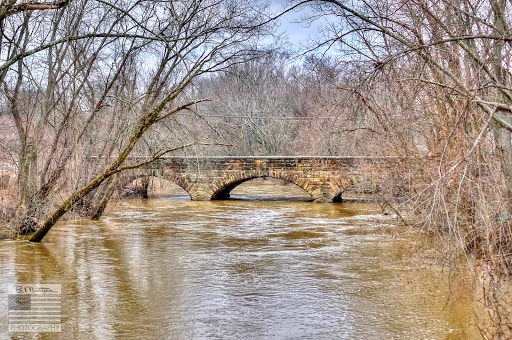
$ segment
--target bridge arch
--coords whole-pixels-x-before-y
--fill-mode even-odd
[[[251,171],[250,173],[240,172],[235,175],[232,175],[218,180],[211,184],[212,191],[211,200],[218,200],[230,198],[230,192],[239,185],[248,181],[259,178],[269,178],[281,180],[291,183],[302,189],[306,194],[307,192],[313,201],[315,199],[314,190],[315,188],[309,185],[306,181],[300,180],[282,173],[274,174],[256,174]]]
[[[278,178],[269,176],[260,176],[258,177],[246,178],[229,183],[229,184],[213,193],[211,200],[220,200],[229,198],[232,191],[241,184],[256,179],[260,178],[267,179],[267,178],[272,179],[276,179],[283,180],[282,178]],[[286,183],[290,183],[297,187],[302,191],[313,199],[310,193],[309,193],[302,187],[290,181],[284,180]]]
[[[145,173],[141,173],[139,174],[135,174],[125,177],[122,181],[119,186],[118,186],[120,190],[124,190],[131,185],[136,181],[140,179],[148,179],[155,178],[164,180],[179,187],[192,199],[192,197],[189,191],[191,185],[185,181],[181,178],[175,178],[177,177],[158,173],[153,173],[149,174]],[[136,187],[133,195],[136,196],[148,197],[147,192],[149,181],[143,184],[144,187]]]

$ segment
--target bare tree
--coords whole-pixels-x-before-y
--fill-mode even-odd
[[[199,113],[209,124],[213,130],[232,146],[218,150],[208,150],[214,152],[235,155],[316,155],[335,154],[340,151],[333,143],[332,133],[341,127],[342,119],[332,113],[336,108],[337,93],[336,82],[339,71],[328,59],[318,60],[313,57],[308,57],[305,63],[300,63],[281,50],[271,50],[261,57],[248,59],[243,63],[232,66],[222,73],[202,80],[196,84],[198,91],[212,100],[207,104],[202,106]],[[345,149],[346,155],[351,151]]]
[[[360,118],[357,131],[345,131],[350,134],[368,131],[371,137],[366,144],[384,154],[402,157],[401,165],[394,168],[381,188],[400,188],[404,208],[413,213],[411,221],[449,241],[456,253],[463,253],[485,262],[493,275],[510,275],[512,266],[509,255],[512,249],[512,227],[510,216],[512,209],[512,161],[511,157],[512,107],[510,23],[512,16],[512,3],[503,0],[411,1],[366,1],[308,0],[291,2],[291,7],[308,5],[331,23],[325,27],[326,38],[318,41],[316,48],[340,51],[338,61],[348,70],[352,69],[359,73],[357,81],[341,83],[340,88],[348,94],[344,107]],[[489,306],[494,307],[495,334],[490,336],[505,338],[511,334],[506,314],[500,305],[488,300]],[[398,181],[392,177],[393,173],[400,173]],[[488,297],[493,296],[495,287],[490,289]]]
[[[138,1],[116,2],[83,0],[72,2],[56,15],[10,15],[4,29],[5,40],[2,48],[6,61],[0,68],[2,90],[8,109],[17,129],[19,153],[18,167],[19,199],[17,219],[23,228],[38,230],[31,240],[40,241],[52,226],[74,205],[94,190],[100,198],[108,194],[110,185],[99,193],[96,189],[105,181],[121,171],[143,165],[183,145],[165,144],[151,150],[139,142],[153,127],[163,123],[175,113],[201,102],[202,98],[190,98],[186,90],[196,78],[207,73],[220,70],[254,52],[252,38],[262,33],[258,16],[262,8],[237,1],[192,1],[161,3]],[[124,164],[131,152],[145,157],[139,162]],[[39,219],[45,220],[39,228]],[[99,199],[101,208],[105,200]],[[41,27],[49,28],[41,33]]]

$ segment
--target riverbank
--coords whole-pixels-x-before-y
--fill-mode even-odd
[[[453,254],[453,248],[445,244],[443,240],[428,234],[416,228],[411,229],[402,226],[393,229],[392,233],[396,238],[393,243],[393,255],[396,259],[410,264],[415,270],[403,273],[400,279],[407,286],[412,284],[420,287],[425,286],[425,282],[437,282],[445,293],[445,309],[460,308],[461,301],[466,301],[467,321],[470,320],[472,324],[470,335],[466,334],[462,337],[448,337],[455,339],[512,339],[512,280],[506,275],[499,275],[483,261],[472,258],[465,254]]]

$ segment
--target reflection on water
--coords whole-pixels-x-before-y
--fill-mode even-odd
[[[21,241],[0,243],[0,338],[17,338],[23,334],[6,333],[6,285],[13,283],[61,283],[63,288],[63,332],[59,334],[42,334],[38,339],[359,339],[459,339],[475,337],[468,308],[463,303],[450,307],[446,304],[446,291],[435,279],[420,286],[399,280],[402,274],[416,270],[392,255],[392,240],[375,221],[376,209],[360,203],[318,204],[308,202],[244,201],[191,202],[174,198],[123,201],[100,221],[79,220],[59,223],[41,245]],[[251,190],[261,190],[262,185],[248,182],[237,195],[250,196]],[[286,195],[291,188],[274,186],[271,192]]]

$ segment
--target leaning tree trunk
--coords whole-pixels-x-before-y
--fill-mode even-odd
[[[124,170],[133,169],[146,164],[160,157],[169,152],[184,148],[185,146],[164,150],[158,153],[152,158],[137,164],[123,167],[123,164],[139,140],[148,129],[155,123],[160,120],[159,115],[168,103],[176,98],[181,92],[181,88],[170,93],[156,105],[140,117],[136,124],[125,148],[119,154],[115,160],[110,164],[99,174],[83,186],[71,194],[46,220],[30,239],[31,242],[40,242],[49,231],[61,217],[73,207],[73,205],[81,200],[98,187],[106,180]],[[200,101],[191,101],[176,108],[166,113],[165,118],[175,113],[198,103]],[[191,79],[182,86],[188,85],[192,79]]]
[[[75,203],[76,204],[72,207],[72,211],[78,214],[82,217],[97,220],[101,217],[118,184],[118,179],[119,175],[117,173],[103,182],[100,186],[93,190],[87,195]]]

